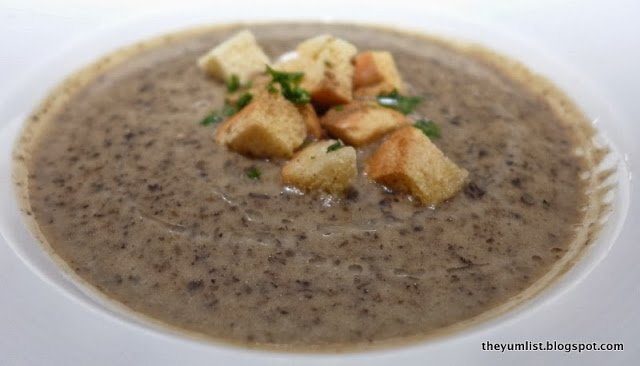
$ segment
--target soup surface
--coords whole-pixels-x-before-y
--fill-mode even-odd
[[[47,245],[82,279],[130,309],[170,325],[217,339],[241,344],[300,348],[354,346],[424,336],[477,316],[512,299],[548,272],[570,247],[576,225],[581,224],[586,193],[580,173],[590,168],[572,152],[576,147],[573,129],[552,107],[548,98],[510,77],[503,66],[440,41],[389,30],[359,26],[315,24],[274,24],[249,26],[272,59],[292,49],[305,38],[328,32],[353,42],[360,49],[391,50],[412,94],[427,97],[417,111],[440,124],[443,136],[434,141],[449,158],[470,172],[470,182],[463,192],[436,207],[420,207],[404,194],[389,193],[360,173],[355,189],[342,199],[302,194],[281,187],[280,162],[248,159],[213,142],[214,127],[203,127],[197,122],[224,102],[225,86],[209,78],[195,65],[197,57],[242,27],[214,28],[166,37],[133,53],[113,67],[97,72],[86,83],[69,94],[59,109],[34,116],[34,133],[22,141],[29,156],[19,161],[28,169],[27,205]],[[359,150],[359,171],[376,145]],[[262,173],[260,181],[247,178],[246,169],[256,166]]]

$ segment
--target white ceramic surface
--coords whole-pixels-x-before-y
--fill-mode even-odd
[[[629,94],[638,96],[638,87],[628,80],[640,81],[639,73],[626,64],[628,75],[620,74],[620,69],[605,65],[595,73],[584,71],[584,61],[566,56],[567,49],[584,57],[595,54],[605,60],[616,56],[638,61],[640,47],[626,47],[639,33],[606,35],[601,45],[593,23],[578,23],[584,37],[592,41],[564,48],[557,42],[524,36],[516,25],[493,20],[485,14],[466,14],[464,6],[445,8],[410,3],[360,6],[350,4],[349,9],[364,9],[357,12],[336,12],[340,7],[329,1],[312,10],[285,5],[243,7],[236,1],[213,12],[184,9],[134,16],[109,24],[110,19],[98,15],[107,5],[84,6],[79,19],[96,17],[105,27],[78,26],[88,31],[79,38],[62,33],[64,49],[34,47],[16,55],[3,49],[0,67],[1,80],[13,80],[0,87],[0,197],[0,228],[7,245],[0,244],[0,280],[5,288],[0,296],[0,365],[90,364],[224,364],[232,362],[243,364],[281,363],[386,364],[393,362],[422,365],[427,359],[455,363],[470,361],[498,364],[553,362],[591,364],[610,362],[624,364],[640,356],[636,340],[640,334],[640,293],[634,279],[639,278],[640,271],[633,261],[640,253],[634,241],[638,234],[637,219],[640,209],[637,188],[629,182],[628,170],[637,172],[639,155],[631,137],[640,135],[640,128],[633,125],[628,117],[638,110]],[[200,343],[150,330],[113,311],[106,311],[69,281],[34,244],[16,212],[7,173],[9,168],[8,153],[22,120],[47,90],[76,68],[119,46],[160,33],[198,24],[235,20],[300,18],[311,19],[368,21],[406,27],[465,40],[474,40],[522,61],[536,71],[551,78],[572,96],[620,151],[619,187],[612,216],[597,245],[567,276],[533,301],[494,321],[438,341],[398,349],[346,355],[294,355],[247,351]],[[561,352],[507,353],[481,352],[481,342],[508,342],[556,340],[560,342],[623,342],[627,349],[623,352],[565,354]],[[546,8],[521,3],[519,7],[490,1],[488,10],[520,17],[523,22],[531,22],[541,29],[555,28],[558,35],[576,31],[535,12],[523,15],[522,10],[575,10],[577,19],[595,10],[548,3]],[[35,21],[26,19],[23,26],[46,38],[47,25],[56,24],[56,16],[49,14]],[[0,38],[10,51],[20,51],[21,42],[5,32]],[[622,20],[623,15],[617,14],[597,23],[601,27]],[[7,16],[21,7],[0,9],[0,16]],[[75,9],[66,1],[53,10]],[[48,9],[45,3],[33,2],[34,9]],[[11,66],[22,72],[11,73]],[[621,226],[629,209],[626,225]],[[178,9],[169,3],[167,9]]]

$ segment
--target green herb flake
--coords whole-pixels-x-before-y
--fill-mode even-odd
[[[344,105],[338,105],[334,107],[335,110],[339,112],[344,110]]]
[[[245,170],[245,173],[246,175],[249,179],[257,181],[261,179],[261,172],[257,167],[253,166],[251,166]]]
[[[240,81],[238,75],[234,74],[232,74],[226,84],[227,90],[227,92],[232,93],[240,89],[241,86]]]
[[[286,83],[299,84],[302,80],[304,76],[304,72],[291,72],[279,71],[274,69],[267,65],[267,72],[272,76],[272,81],[278,83]]]
[[[253,96],[251,93],[247,92],[238,99],[235,104],[231,104],[226,100],[222,110],[212,112],[207,116],[200,121],[200,125],[206,126],[219,123],[225,119],[235,114],[241,110],[253,100]]]
[[[295,104],[304,104],[310,102],[311,98],[309,92],[299,86],[305,74],[301,72],[288,72],[278,71],[273,69],[267,65],[267,72],[271,75],[272,79],[267,88],[272,94],[276,84],[280,85],[281,92],[284,97]]]
[[[226,118],[236,113],[237,109],[233,106],[225,102],[223,109],[219,111],[213,111],[199,122],[201,125],[206,126],[219,123],[223,121]]]
[[[224,118],[229,117],[233,115],[239,111],[239,110],[236,105],[233,105],[225,101],[225,103],[221,112],[220,113]]]
[[[421,119],[417,121],[412,125],[422,131],[427,137],[432,138],[438,138],[441,136],[441,132],[440,128],[434,121]]]
[[[205,126],[206,126],[219,123],[225,118],[219,113],[220,112],[214,111],[200,121],[200,125]]]
[[[247,92],[240,96],[236,102],[236,106],[238,112],[241,110],[251,102],[253,98],[253,97],[252,93]]]
[[[333,63],[327,60],[325,60],[324,63],[325,67],[329,68],[333,68]]]
[[[338,141],[333,144],[327,147],[327,153],[335,151],[340,149],[344,147],[344,146],[341,141]]]
[[[418,96],[405,96],[401,95],[398,91],[394,89],[393,91],[387,94],[381,94],[376,98],[379,105],[396,110],[406,115],[411,113],[416,107],[421,101],[422,103],[423,98]]]

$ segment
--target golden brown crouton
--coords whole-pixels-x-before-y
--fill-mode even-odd
[[[399,72],[396,67],[395,62],[391,53],[384,51],[366,51],[357,55],[354,60],[355,67],[353,81],[354,92],[356,96],[376,96],[382,93],[387,93],[391,92],[395,89],[402,94],[405,93],[405,87]]]
[[[265,70],[265,65],[269,63],[269,59],[265,54],[257,43],[252,33],[247,29],[236,34],[220,44],[198,59],[198,65],[210,75],[222,81],[226,81],[234,74],[238,76],[240,82],[244,83],[251,79],[251,77]]]
[[[394,110],[380,106],[376,104],[365,102],[353,102],[342,106],[333,108],[326,113],[320,120],[320,124],[333,136],[340,139],[349,145],[360,146],[367,144],[398,128],[411,122],[404,115]]]
[[[282,179],[285,184],[292,185],[306,191],[311,191],[316,190],[336,194],[343,192],[348,187],[357,175],[356,156],[356,152],[354,148],[349,146],[344,146],[338,149],[330,151],[329,147],[337,143],[337,140],[324,140],[313,143],[297,153],[292,159],[285,164],[282,170]]]
[[[308,103],[299,105],[295,105],[304,119],[308,134],[317,140],[325,137],[325,131],[321,126],[316,112],[313,106]],[[260,74],[251,80],[252,85],[248,88],[242,88],[235,92],[228,94],[226,100],[232,104],[236,103],[241,96],[248,92],[255,96],[256,95],[262,93],[268,93],[268,85],[271,80],[270,76],[264,74]]]
[[[303,117],[296,106],[287,100],[279,93],[257,93],[249,104],[218,127],[215,134],[215,140],[219,143],[228,146],[231,150],[254,157],[272,158],[277,157],[288,157],[305,141],[307,128]]]
[[[316,139],[322,139],[325,135],[324,129],[320,125],[319,119],[315,110],[311,104],[307,103],[302,105],[297,106],[298,109],[305,121],[307,128],[307,133]]]
[[[327,35],[323,35],[306,40],[297,46],[298,57],[276,65],[276,69],[291,72],[303,72],[304,76],[301,86],[310,92],[312,100],[317,104],[323,107],[329,107],[334,105],[347,103],[352,100],[352,90],[353,66],[351,61],[357,52],[356,47],[347,41]]]
[[[465,169],[460,168],[443,154],[421,131],[414,127],[409,126],[399,130],[391,135],[376,151],[367,161],[366,172],[370,178],[394,190],[408,192],[425,204],[435,204],[454,196],[463,186],[468,173]]]

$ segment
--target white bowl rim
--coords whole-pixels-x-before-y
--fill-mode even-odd
[[[506,37],[492,27],[438,15],[430,24],[431,28],[426,29],[417,24],[409,23],[407,28],[430,33],[442,33],[445,37],[478,42],[490,48],[519,60],[524,60],[516,54],[528,54],[526,65],[535,64],[542,73],[571,95],[576,94],[575,101],[582,107],[586,115],[593,117],[595,123],[601,120],[614,125],[622,119],[612,108],[610,104],[591,87],[588,80],[560,62],[549,57],[537,47],[525,41]],[[105,27],[94,34],[84,37],[52,57],[42,62],[38,68],[30,72],[30,78],[21,81],[15,88],[17,96],[37,80],[46,80],[39,89],[40,96],[44,96],[49,89],[63,79],[50,77],[51,65],[67,65],[59,69],[69,69],[60,76],[65,76],[76,69],[112,49],[158,34],[169,32],[189,24],[194,26],[192,12],[182,14],[137,16]],[[410,348],[428,347],[431,343],[445,342],[453,338],[468,336],[525,317],[528,311],[549,303],[584,279],[607,254],[621,230],[629,207],[630,173],[622,153],[616,148],[616,144],[605,137],[618,159],[617,188],[612,215],[592,249],[570,271],[535,298],[499,317],[462,332],[421,344],[410,344]],[[0,211],[0,232],[12,249],[31,270],[56,289],[92,310],[108,314],[140,330],[149,331],[148,327],[95,300],[62,273],[48,256],[41,257],[17,238],[23,237],[26,227],[17,222],[17,202],[12,202]],[[2,146],[0,166],[0,197],[6,198],[14,194],[10,176],[10,151],[21,124],[31,108],[12,117],[11,122],[3,127],[1,136]],[[245,350],[206,342],[206,346],[217,347],[226,352],[245,352]],[[606,136],[608,127],[599,123],[598,129]],[[40,101],[33,96],[30,100],[32,108]],[[391,352],[396,349],[384,349],[370,352]],[[52,267],[62,276],[52,274]],[[173,333],[165,332],[167,336],[174,337]],[[161,21],[172,20],[160,26]],[[194,339],[182,338],[188,343]],[[311,17],[301,20],[315,20]],[[288,20],[275,18],[267,20]],[[489,38],[492,44],[486,43]],[[256,19],[260,22],[266,19]]]

